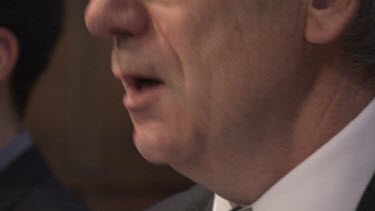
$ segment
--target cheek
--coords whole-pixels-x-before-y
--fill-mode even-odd
[[[166,114],[164,122],[168,131],[165,131],[170,134],[169,138],[168,136],[170,149],[172,152],[171,154],[179,156],[179,161],[183,161],[187,159],[191,159],[192,157],[196,156],[196,153],[203,150],[204,143],[204,139],[203,134],[207,133],[206,128],[206,122],[208,118],[207,113],[202,112],[202,107],[196,105],[196,101],[185,95],[184,100],[180,100],[181,98],[180,96],[177,98],[170,98],[170,101],[165,101],[165,106],[162,112]]]
[[[226,111],[218,105],[218,101],[223,98],[228,101],[235,89],[225,90],[220,95],[221,87],[226,87],[227,79],[227,74],[234,74],[237,76],[228,78],[244,77],[234,71],[232,73],[228,72],[236,68],[231,64],[240,65],[244,63],[236,64],[238,58],[247,54],[238,51],[232,44],[233,37],[238,36],[237,31],[227,27],[234,27],[233,20],[210,13],[189,10],[183,11],[173,11],[174,16],[160,20],[164,25],[159,27],[164,37],[170,44],[181,62],[181,80],[177,79],[174,87],[177,100],[183,104],[181,111],[175,112],[177,116],[170,115],[169,123],[175,120],[179,121],[183,119],[185,122],[175,122],[174,125],[182,125],[190,130],[194,131],[192,136],[199,136],[201,140],[209,141],[207,137],[211,136],[216,132],[211,128],[217,123],[213,122],[214,117],[221,116]],[[186,129],[176,128],[177,134],[188,134]],[[213,22],[215,16],[222,18]],[[201,143],[195,143],[192,145],[198,145]],[[184,115],[186,118],[180,118]],[[227,91],[230,95],[226,95]],[[193,125],[185,125],[190,123]],[[194,139],[190,137],[186,139]],[[219,8],[214,9],[219,11]],[[190,119],[186,122],[185,119]],[[194,137],[195,141],[198,138]]]
[[[200,152],[204,151],[204,144],[202,135],[205,129],[204,124],[205,117],[203,116],[189,105],[176,98],[175,96],[170,95],[160,103],[157,109],[158,114],[154,119],[148,123],[138,124],[134,123],[135,131],[135,144],[138,150],[145,159],[153,163],[161,164],[182,163],[186,162],[197,156]]]

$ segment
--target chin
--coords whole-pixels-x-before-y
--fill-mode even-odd
[[[159,165],[163,165],[168,164],[170,160],[176,157],[170,154],[174,154],[171,149],[173,142],[171,143],[170,139],[160,133],[162,132],[158,130],[158,133],[153,133],[150,131],[145,132],[143,131],[135,131],[133,137],[135,146],[144,159],[153,164]]]
[[[147,130],[143,131],[137,130],[134,133],[134,143],[137,149],[144,159],[153,164],[160,165],[170,165],[178,163],[180,164],[190,162],[196,158],[198,149],[196,147],[194,140],[179,135],[175,135],[169,130],[164,130],[160,128],[157,130]]]

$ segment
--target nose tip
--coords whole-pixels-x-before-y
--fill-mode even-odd
[[[106,35],[105,28],[106,24],[104,22],[105,9],[103,4],[101,3],[102,1],[91,0],[86,8],[85,15],[85,20],[86,26],[89,32],[94,35],[99,36],[104,36]]]
[[[86,9],[85,14],[85,20],[88,31],[94,35],[100,37],[112,37],[117,34],[123,34],[127,36],[139,36],[147,31],[149,24],[149,17],[147,11],[143,5],[141,5],[140,1],[130,0],[91,0]]]

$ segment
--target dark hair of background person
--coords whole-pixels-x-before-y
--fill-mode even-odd
[[[375,0],[360,0],[360,6],[359,11],[347,33],[345,38],[345,52],[348,56],[355,68],[365,72],[367,77],[368,75],[372,81],[375,77]]]
[[[18,39],[20,51],[17,63],[11,77],[10,85],[11,97],[21,119],[24,115],[28,99],[34,84],[48,64],[51,53],[60,34],[62,27],[64,15],[64,6],[62,0],[40,0],[36,1],[24,0],[0,0],[0,26],[6,28],[14,33]]]

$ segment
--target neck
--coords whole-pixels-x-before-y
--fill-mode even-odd
[[[295,109],[289,106],[277,105],[280,110],[279,114],[271,113],[270,123],[266,124],[270,132],[260,140],[249,138],[252,134],[247,133],[247,137],[236,137],[242,142],[232,142],[229,146],[227,143],[225,151],[221,150],[219,162],[216,160],[218,156],[210,156],[215,159],[202,159],[202,163],[195,163],[179,171],[188,176],[193,168],[197,174],[193,176],[199,183],[203,184],[226,199],[244,204],[251,204],[290,171],[305,160],[314,152],[341,130],[362,111],[375,96],[374,88],[366,85],[357,75],[359,73],[337,64],[326,63],[316,70],[316,75],[311,86],[303,96],[299,98]],[[207,169],[206,160],[209,160],[211,169]],[[203,178],[201,172],[207,172]],[[210,157],[205,152],[202,156]]]
[[[10,99],[8,92],[1,88],[0,93],[0,104],[1,102],[0,109],[0,150],[4,148],[11,143],[20,131],[21,127],[21,123],[20,122],[17,114]]]
[[[291,148],[291,153],[288,159],[292,167],[301,162],[320,147],[327,142],[336,134],[341,130],[363,110],[375,96],[373,86],[371,86],[356,76],[357,72],[343,68],[338,69],[329,65],[324,65],[321,70],[314,87],[305,101],[298,117],[295,122],[292,136],[293,144],[293,148]]]
[[[315,80],[314,84],[306,96],[302,101],[302,105],[296,113],[296,118],[284,124],[289,126],[290,130],[285,130],[285,134],[278,134],[275,138],[279,139],[279,146],[259,156],[258,160],[262,160],[260,164],[268,164],[259,168],[263,174],[255,177],[263,177],[255,182],[249,180],[245,187],[241,189],[244,197],[239,202],[251,203],[262,195],[268,189],[294,168],[305,160],[313,153],[330,140],[334,135],[338,133],[363,110],[374,97],[375,93],[373,87],[366,86],[364,80],[359,79],[358,72],[352,70],[348,70],[344,67],[333,64],[325,64],[320,69]],[[244,170],[246,176],[252,176],[253,172],[246,172],[249,170]],[[254,192],[250,191],[253,187]],[[237,184],[242,186],[245,184]]]

